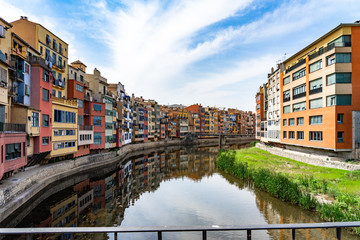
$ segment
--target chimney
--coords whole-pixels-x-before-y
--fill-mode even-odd
[[[26,16],[21,16],[21,19],[24,20],[28,20],[28,17]]]

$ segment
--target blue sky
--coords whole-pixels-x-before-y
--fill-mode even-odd
[[[79,59],[88,66],[87,72],[91,73],[95,67],[112,83],[123,82],[128,93],[156,100],[161,104],[181,103],[187,105],[194,103],[200,103],[206,106],[228,107],[255,111],[255,94],[260,84],[266,81],[267,73],[280,60],[288,57],[341,23],[351,23],[360,19],[360,0],[292,0],[286,1],[262,0],[187,0],[183,1],[159,0],[89,0],[67,1],[35,0],[18,0],[6,1],[0,0],[0,16],[9,22],[19,19],[21,15],[28,16],[29,20],[40,23],[53,32],[69,44],[69,62]]]

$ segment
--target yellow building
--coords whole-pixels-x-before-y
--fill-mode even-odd
[[[53,143],[52,150],[50,157],[56,157],[70,155],[77,151],[77,101],[67,100],[67,78],[68,44],[50,31],[40,24],[29,21],[25,16],[20,19],[11,23],[13,26],[12,30],[40,53],[42,58],[45,59],[46,63],[52,70],[52,76],[53,80],[52,85],[52,143]]]
[[[42,58],[44,58],[53,71],[53,96],[60,97],[58,98],[66,97],[67,91],[66,87],[67,75],[68,47],[68,44],[50,31],[44,27],[40,24],[29,21],[25,16],[20,19],[11,23],[13,26],[12,30],[29,44],[33,47],[40,52]]]
[[[53,122],[52,129],[53,130],[52,137],[52,144],[53,142],[52,150],[49,157],[71,156],[77,152],[78,142],[78,126],[77,122],[78,110],[78,105],[77,100],[68,100],[60,98],[52,97],[53,106],[52,104],[53,115],[52,122]]]
[[[0,17],[0,122],[10,122],[10,111],[8,95],[8,87],[9,83],[8,74],[9,60],[11,45],[11,30],[12,25]]]

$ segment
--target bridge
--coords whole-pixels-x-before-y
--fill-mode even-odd
[[[214,133],[188,133],[184,138],[182,141],[183,141],[183,144],[188,145],[193,145],[195,141],[196,140],[200,138],[218,138],[219,140],[219,146],[221,149],[223,145],[225,145],[228,139],[239,139],[251,141],[255,141],[255,135],[249,134],[234,134]]]
[[[70,235],[70,239],[75,239],[75,235],[78,234],[85,235],[97,233],[103,233],[113,235],[113,239],[117,240],[122,233],[157,233],[157,239],[162,240],[163,232],[202,232],[202,240],[207,240],[207,232],[241,231],[245,231],[247,239],[251,240],[253,231],[266,230],[284,230],[286,229],[291,230],[292,240],[296,239],[296,229],[327,229],[328,231],[335,230],[336,239],[341,240],[341,229],[349,227],[360,227],[360,222],[329,222],[327,223],[311,223],[289,224],[279,224],[257,225],[243,225],[238,226],[234,225],[228,226],[215,225],[207,226],[179,227],[170,227],[166,226],[162,227],[91,227],[76,227],[44,228],[0,228],[0,240],[2,236],[15,235],[25,235],[26,240],[31,240],[34,235],[44,234],[42,235],[51,234],[65,234]]]

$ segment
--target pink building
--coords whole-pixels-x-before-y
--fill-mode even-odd
[[[34,138],[34,152],[33,159],[37,157],[37,161],[41,161],[43,159],[51,152],[52,148],[52,92],[52,81],[53,77],[51,68],[45,63],[45,60],[39,57],[33,56],[29,58],[31,66],[31,107],[41,110],[41,114],[37,117],[40,130],[40,135]]]
[[[26,138],[25,125],[21,124],[0,123],[0,152],[1,156],[0,157],[0,181],[5,174],[5,178],[6,177],[11,175],[14,170],[23,167],[27,164],[27,155]],[[13,130],[19,130],[22,132],[17,132]]]

